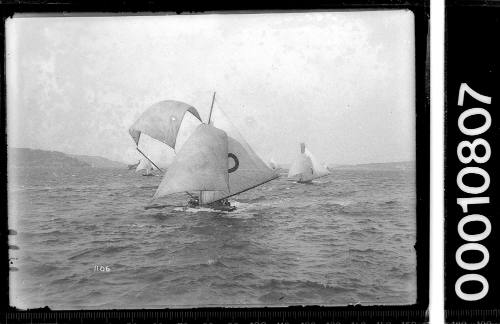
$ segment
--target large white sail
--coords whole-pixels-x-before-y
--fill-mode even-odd
[[[168,145],[173,148],[175,148],[178,132],[186,112],[189,112],[201,122],[201,118],[198,112],[194,107],[182,102],[170,100],[166,100],[157,103],[148,108],[136,121],[129,129],[129,133],[137,145],[138,145],[142,133],[146,134],[151,137]]]
[[[175,193],[189,191],[228,191],[228,138],[225,132],[210,125],[200,124],[180,149],[174,161],[169,167],[156,192],[153,198],[157,198]]]
[[[228,156],[229,190],[221,192],[201,192],[200,204],[208,204],[215,201],[232,196],[253,188],[278,177],[266,164],[266,163],[259,158],[221,110],[217,107],[213,107],[210,123],[216,127],[221,129],[228,133]]]

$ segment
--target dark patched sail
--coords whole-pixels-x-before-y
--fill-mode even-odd
[[[168,169],[154,196],[156,198],[179,192],[200,191],[224,191],[228,190],[228,139],[226,133],[210,125],[202,124],[197,128],[180,149],[174,161]]]
[[[129,133],[138,146],[141,134],[145,134],[159,141],[164,143],[174,149],[177,139],[178,132],[186,112],[189,112],[201,122],[202,121],[197,110],[193,107],[185,103],[171,100],[165,100],[157,103],[148,108],[136,121],[129,129]]]
[[[212,113],[211,124],[212,125],[225,131],[228,135],[228,158],[229,190],[218,192],[201,192],[200,204],[208,204],[243,192],[263,184],[278,177],[266,164],[251,148],[225,115],[220,108],[214,108]]]

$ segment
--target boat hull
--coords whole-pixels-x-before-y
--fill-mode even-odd
[[[189,208],[199,209],[203,208],[206,209],[210,209],[214,211],[232,212],[232,211],[236,210],[236,206],[208,206],[210,205],[202,206],[195,206],[190,205],[186,206],[181,206],[182,210],[185,210]],[[144,207],[145,210],[154,209],[161,209],[174,207],[176,206],[168,205],[152,205]],[[180,206],[176,207],[179,208]]]
[[[218,203],[214,203],[203,205],[199,205],[197,200],[190,200],[188,203],[188,207],[191,208],[205,208],[214,210],[219,211],[224,211],[228,212],[233,211],[237,208],[235,206],[231,206],[229,203],[225,204]]]
[[[312,180],[302,181],[303,180],[298,180],[297,183],[308,184],[312,184]]]
[[[188,207],[193,208],[202,208],[211,209],[217,211],[223,211],[230,212],[236,210],[236,208],[235,206],[219,204],[214,204],[200,205],[202,206],[195,204],[188,204]]]

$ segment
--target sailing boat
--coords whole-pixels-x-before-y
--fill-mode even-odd
[[[188,207],[207,207],[218,210],[231,211],[237,208],[230,205],[226,199],[261,185],[278,177],[255,153],[219,108],[214,109],[215,93],[214,93],[207,124],[203,122],[198,112],[194,107],[181,102],[167,100],[154,105],[144,112],[128,131],[137,145],[141,134],[146,134],[166,144],[176,151],[176,156],[159,185],[153,199],[184,192],[190,196]],[[180,126],[187,111],[198,119],[200,123],[177,151],[175,146]],[[137,148],[140,153],[145,154]]]
[[[152,163],[148,160],[144,158],[142,158],[136,169],[136,172],[143,170],[145,170],[145,173],[141,174],[144,176],[154,176],[154,174],[152,172],[154,168],[153,167]]]
[[[325,167],[319,163],[310,151],[306,148],[304,143],[300,143],[301,153],[295,162],[291,166],[288,174],[288,178],[298,179],[298,183],[310,183],[312,180],[328,175],[329,171]]]
[[[138,163],[133,164],[129,164],[128,166],[128,170],[131,170],[137,167],[140,163],[140,161],[136,162]]]

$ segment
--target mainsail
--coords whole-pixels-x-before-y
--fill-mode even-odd
[[[329,174],[328,170],[325,169],[316,159],[310,151],[306,148],[304,143],[301,143],[301,153],[291,166],[288,174],[288,178],[299,178],[299,181],[307,182],[312,180]]]
[[[219,191],[228,191],[228,138],[225,132],[218,129],[210,125],[200,124],[180,149],[174,161],[169,167],[156,192],[153,199],[175,193],[189,191],[202,191],[206,192]]]
[[[186,112],[189,112],[199,120],[202,121],[197,110],[193,107],[185,103],[171,100],[165,100],[157,103],[149,107],[136,121],[129,129],[129,133],[137,145],[138,145],[142,133],[146,134],[151,137],[166,144],[175,149],[175,145],[180,126]]]
[[[229,180],[229,186],[228,190],[222,191],[202,191],[200,198],[200,205],[207,204],[235,195],[253,188],[278,177],[257,155],[239,133],[222,111],[214,106],[210,120],[210,124],[225,131],[228,137],[228,152],[227,159],[229,162],[228,168]]]

